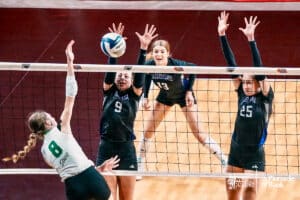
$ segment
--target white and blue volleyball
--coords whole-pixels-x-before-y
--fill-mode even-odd
[[[114,33],[106,33],[102,38],[100,44],[102,52],[109,57],[117,58],[121,56],[125,53],[126,49],[126,43],[124,39],[120,34]]]

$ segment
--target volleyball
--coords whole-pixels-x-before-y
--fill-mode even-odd
[[[124,39],[120,34],[114,33],[106,33],[102,38],[100,44],[102,52],[106,55],[110,57],[117,58],[121,56],[125,53],[126,47],[126,43]]]

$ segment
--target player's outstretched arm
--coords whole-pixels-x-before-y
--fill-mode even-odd
[[[61,126],[62,132],[67,133],[71,133],[71,128],[70,123],[76,95],[77,95],[78,89],[77,81],[76,81],[73,63],[75,57],[72,48],[75,42],[74,40],[71,40],[68,44],[65,51],[66,56],[67,60],[67,67],[66,86],[65,90],[66,94],[66,97],[64,105],[64,108],[60,118],[61,122]]]

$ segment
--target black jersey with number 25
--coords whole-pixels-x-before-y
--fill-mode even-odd
[[[237,90],[238,96],[238,109],[234,132],[232,138],[236,143],[240,145],[251,146],[262,146],[266,140],[267,134],[267,128],[270,116],[272,112],[272,103],[274,95],[272,88],[271,87],[267,96],[265,96],[260,92],[252,96],[246,96],[243,91],[242,83]]]

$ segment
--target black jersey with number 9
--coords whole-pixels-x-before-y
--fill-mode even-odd
[[[102,115],[100,123],[100,134],[102,139],[109,141],[131,141],[136,138],[133,129],[137,111],[139,105],[139,101],[141,97],[135,94],[132,87],[131,87],[125,91],[121,92],[117,89],[115,83],[110,89],[104,92],[104,98]]]

